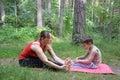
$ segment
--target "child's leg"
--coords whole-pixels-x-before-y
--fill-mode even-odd
[[[97,65],[96,65],[92,62],[89,64],[78,63],[72,62],[71,67],[74,68],[97,68]]]

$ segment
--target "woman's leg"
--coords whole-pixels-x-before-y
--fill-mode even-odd
[[[61,66],[64,65],[58,62],[54,61],[53,61],[49,59],[47,59],[57,65]]]
[[[19,62],[20,66],[32,68],[42,68],[43,66],[43,62],[38,58],[26,58],[22,60],[19,60]]]
[[[66,65],[66,71],[69,71],[71,66],[71,60],[70,57],[66,58],[65,63],[66,64],[57,63],[59,62],[48,60],[56,64],[57,65],[61,66]],[[45,67],[56,71],[57,70],[46,65],[45,66]]]
[[[43,67],[50,70],[55,71],[60,71],[47,65],[43,63]],[[62,66],[63,64],[53,61],[49,59],[47,59],[57,65]]]

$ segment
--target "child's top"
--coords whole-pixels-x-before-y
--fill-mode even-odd
[[[93,46],[90,50],[89,48],[88,54],[92,54],[92,53],[97,51],[97,53],[93,59],[92,62],[96,64],[102,63],[101,52],[94,44]]]

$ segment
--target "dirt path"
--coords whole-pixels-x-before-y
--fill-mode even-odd
[[[0,59],[0,66],[12,64],[18,65],[18,59],[16,58],[6,58],[8,59],[4,58],[6,59]],[[114,72],[119,76],[120,76],[120,62],[118,60],[118,63],[111,65],[109,65]]]
[[[0,66],[12,64],[14,64],[18,65],[18,59],[16,58],[8,58],[6,59],[5,57],[4,59],[0,59]]]
[[[111,69],[119,76],[120,76],[120,62],[119,64],[118,62],[119,66],[117,65],[118,66],[114,65],[110,65]]]

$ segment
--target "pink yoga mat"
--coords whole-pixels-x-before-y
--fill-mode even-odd
[[[79,72],[91,73],[102,74],[115,74],[107,64],[100,64],[99,63],[98,68],[94,69],[82,68],[71,68],[70,71]]]

